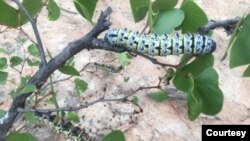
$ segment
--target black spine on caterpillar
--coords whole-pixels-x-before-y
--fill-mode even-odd
[[[129,51],[138,52],[145,54],[147,54],[153,56],[155,55],[160,56],[164,56],[172,54],[174,55],[185,54],[193,54],[197,55],[208,54],[212,53],[216,48],[216,44],[214,40],[213,40],[209,37],[205,35],[187,33],[185,34],[174,33],[172,34],[165,34],[161,35],[155,34],[144,34],[146,33],[139,34],[139,32],[130,31],[126,29],[122,29],[112,28],[113,29],[109,29],[105,35],[104,40],[111,45],[121,46],[126,47]]]

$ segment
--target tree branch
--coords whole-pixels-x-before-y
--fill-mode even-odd
[[[215,28],[224,27],[224,28],[231,25],[235,25],[240,21],[241,17],[237,17],[233,19],[223,20],[211,20],[206,24],[203,26],[199,28],[198,33],[203,34],[207,34],[210,30],[214,30]]]
[[[68,44],[64,49],[63,51],[53,58],[36,72],[28,83],[32,85],[36,85],[37,89],[40,89],[47,80],[50,75],[61,66],[70,58],[84,49],[107,49],[111,51],[112,51],[112,48],[107,48],[107,45],[102,41],[96,38],[102,32],[108,29],[111,24],[108,19],[109,19],[109,15],[111,14],[111,8],[107,8],[104,12],[102,12],[100,16],[96,25],[91,31],[81,38]],[[10,128],[11,128],[19,113],[17,110],[19,108],[23,108],[25,107],[25,103],[26,99],[33,93],[17,93],[17,96],[13,101],[10,108],[4,116],[4,117],[0,118],[0,141],[2,141],[6,140],[6,136]]]
[[[33,19],[33,18],[29,13],[26,8],[21,4],[19,0],[13,0],[19,7],[22,12],[26,15],[30,22],[32,26],[37,42],[37,44],[36,45],[39,51],[41,60],[41,66],[45,65],[47,63],[44,50],[43,47],[43,46],[40,36],[37,26],[37,20]]]

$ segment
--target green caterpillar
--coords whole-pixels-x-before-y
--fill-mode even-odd
[[[56,115],[52,115],[47,113],[43,113],[37,112],[35,114],[36,116],[39,120],[40,121],[49,127],[53,129],[58,133],[59,133],[63,134],[65,139],[71,139],[73,141],[92,141],[92,140],[88,135],[87,133],[83,131],[80,127],[76,126],[74,126],[71,122],[64,120],[59,123],[54,123],[54,121],[56,117]]]
[[[165,34],[161,35],[155,34],[144,34],[146,33],[139,34],[139,32],[130,31],[126,29],[120,29],[112,28],[114,29],[109,29],[105,35],[104,40],[111,45],[123,46],[127,48],[129,51],[138,52],[145,54],[147,54],[153,56],[155,55],[160,56],[172,55],[187,54],[193,54],[197,55],[206,54],[212,53],[216,48],[216,44],[214,40],[207,36],[198,34],[189,34],[191,33],[181,34],[177,33],[171,34]]]
[[[95,68],[98,68],[111,73],[118,73],[124,68],[121,66],[117,67],[117,68],[103,64],[95,63],[93,64],[97,67]]]

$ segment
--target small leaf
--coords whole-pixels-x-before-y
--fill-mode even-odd
[[[232,45],[232,47],[230,53],[230,57],[229,64],[230,68],[233,68],[238,66],[245,65],[250,63],[250,47],[249,49],[250,42],[249,37],[250,39],[250,14],[248,14],[248,15],[245,19],[241,29],[238,34],[238,36]]]
[[[154,12],[156,12],[160,10],[167,10],[172,8],[176,6],[175,5],[178,3],[178,0],[155,0],[152,4],[152,8]]]
[[[33,59],[32,60],[28,58],[27,57],[27,62],[29,66],[39,66],[40,65],[40,61]]]
[[[138,22],[145,18],[146,15],[148,10],[149,2],[151,0],[130,0],[130,4],[132,11],[135,23],[136,22]]]
[[[80,119],[76,112],[68,112],[67,115],[68,119],[76,123],[79,123],[80,121]]]
[[[101,141],[125,141],[125,137],[123,133],[124,132],[122,132],[119,130],[115,130],[113,131],[104,137]]]
[[[128,82],[130,78],[131,77],[126,77],[126,76],[122,79],[124,79],[124,82]]]
[[[9,55],[13,52],[10,52],[2,47],[0,47],[0,52],[6,55]]]
[[[137,104],[138,104],[139,98],[137,96],[133,96],[133,99],[131,101],[132,103]]]
[[[169,98],[168,94],[164,91],[158,91],[160,92],[156,92],[149,94],[149,97],[153,99],[154,101],[158,102],[162,102],[168,99]]]
[[[28,93],[34,92],[36,90],[36,86],[34,85],[27,85],[22,89],[21,93],[25,94]]]
[[[0,85],[4,85],[6,82],[8,77],[8,73],[3,71],[0,71]]]
[[[10,132],[7,137],[7,141],[36,141],[36,140],[31,134],[27,133],[12,132]]]
[[[124,53],[120,53],[119,56],[119,62],[122,67],[124,67],[128,65],[129,64],[130,64],[132,57],[132,56],[125,52]]]
[[[31,55],[35,57],[39,57],[39,51],[35,44],[31,44],[28,48],[28,51]]]
[[[185,13],[185,17],[183,22],[181,26],[182,30],[183,33],[190,32],[196,32],[198,29],[200,27],[208,22],[208,19],[206,15],[202,9],[193,1],[189,0],[188,0],[186,1],[185,1],[181,8]]]
[[[250,77],[250,64],[245,71],[244,70],[243,77]]]
[[[58,69],[61,73],[73,76],[80,76],[80,73],[72,66],[63,66]]]
[[[6,112],[5,110],[0,109],[0,118],[4,116]]]
[[[96,4],[98,0],[74,0],[74,4],[77,10],[81,15],[82,16],[90,22],[92,23],[92,18],[94,13],[95,7],[96,9]]]
[[[14,67],[22,63],[23,60],[21,60],[23,59],[17,56],[13,56],[12,58],[11,56],[10,62],[10,66],[13,67]]]
[[[32,123],[34,123],[36,120],[35,114],[31,112],[29,113],[25,113],[24,115],[26,120]]]
[[[13,100],[17,95],[16,89],[12,89],[14,90],[11,90],[11,92],[9,94]]]
[[[180,9],[171,9],[169,10],[161,11],[158,13],[157,20],[156,19],[154,26],[153,24],[152,32],[158,33],[159,34],[170,33],[183,22],[184,18],[184,12]]]
[[[56,21],[60,16],[60,9],[57,4],[54,0],[49,0],[47,7],[48,13],[49,11],[48,16],[49,20],[54,21]]]
[[[80,92],[78,93],[82,92],[82,93],[86,91],[88,87],[88,83],[85,82],[85,81],[78,78],[77,77],[74,81],[75,83],[75,87],[77,90],[78,91]]]
[[[6,69],[8,65],[7,63],[7,59],[5,57],[1,57],[0,60],[0,70]]]
[[[21,88],[25,87],[28,83],[28,82],[31,78],[31,76],[30,75],[26,75],[28,76],[21,77],[21,82],[19,88]]]

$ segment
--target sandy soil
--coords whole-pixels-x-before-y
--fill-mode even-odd
[[[197,141],[201,140],[201,125],[206,124],[250,124],[250,97],[249,92],[250,78],[241,78],[243,68],[229,69],[228,60],[222,62],[220,61],[227,47],[229,38],[222,29],[214,30],[213,38],[217,41],[218,47],[214,54],[215,58],[215,68],[219,75],[219,84],[224,94],[225,99],[222,111],[215,117],[209,117],[202,115],[196,120],[192,122],[188,120],[186,102],[182,100],[171,99],[165,102],[159,104],[149,99],[147,95],[150,91],[141,91],[136,94],[139,98],[139,104],[143,109],[143,113],[136,115],[132,114],[135,108],[133,105],[125,103],[100,103],[78,112],[82,120],[81,125],[91,136],[95,136],[99,139],[113,129],[119,129],[125,131],[127,141],[174,141],[178,140],[183,141]],[[134,58],[129,66],[119,74],[112,74],[97,70],[91,64],[87,71],[81,72],[81,76],[89,85],[88,90],[80,98],[76,97],[72,81],[66,81],[56,85],[58,94],[57,96],[60,106],[74,106],[103,96],[115,98],[123,96],[140,86],[150,86],[158,84],[158,78],[164,74],[164,69],[160,68],[144,58],[138,56]],[[86,20],[77,15],[62,11],[59,21],[52,22],[47,20],[47,13],[45,9],[41,14],[38,20],[38,24],[44,46],[51,51],[53,55],[58,54],[69,42],[79,38],[89,31],[93,27]],[[197,2],[205,11],[210,19],[226,19],[244,15],[250,11],[250,0],[205,0],[197,0]],[[142,30],[146,22],[144,21],[134,24],[130,7],[129,0],[99,0],[94,17],[95,22],[101,11],[108,6],[112,7],[113,11],[111,18],[114,27],[122,28],[126,27],[133,30]],[[76,56],[76,67],[80,69],[89,62],[97,62],[116,65],[118,64],[118,54],[95,50],[93,51],[83,51]],[[17,52],[22,54],[22,49],[16,45],[14,39],[20,34],[14,30],[9,30],[0,34],[0,45],[6,48],[15,48]],[[8,93],[16,86],[8,82],[6,87],[1,86],[0,95],[0,109],[7,109],[11,102]],[[43,129],[32,131],[40,141],[47,140],[63,140],[54,133]],[[75,11],[72,1],[57,0],[60,6],[71,11]],[[178,57],[158,58],[168,63],[178,63]],[[10,79],[17,82],[18,74],[10,69]],[[25,68],[25,74],[33,74],[37,69]],[[28,33],[32,35],[32,31],[29,24],[23,27]],[[131,77],[127,83],[123,81],[123,77]],[[63,74],[58,78],[65,78]],[[60,73],[56,72],[55,77]]]

